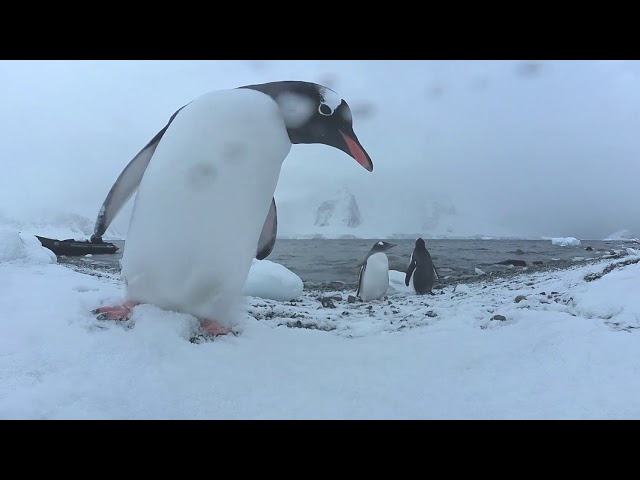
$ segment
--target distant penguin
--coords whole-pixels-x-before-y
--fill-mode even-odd
[[[382,298],[387,292],[389,285],[389,277],[388,258],[384,252],[398,245],[384,241],[380,241],[375,243],[367,255],[360,268],[358,282],[358,288],[356,293],[356,297],[360,297],[363,301],[369,301]]]
[[[433,295],[432,289],[435,282],[436,277],[438,277],[437,271],[432,261],[430,254],[426,248],[425,242],[422,238],[418,238],[415,243],[415,247],[412,254],[409,265],[406,272],[405,281],[405,285],[408,287],[413,274],[413,284],[415,292],[421,295],[429,293]]]
[[[324,144],[341,150],[352,157],[369,172],[373,170],[372,161],[353,131],[350,107],[337,93],[321,85],[298,81],[286,81],[247,86],[205,94],[178,110],[166,125],[125,168],[112,188],[98,215],[94,241],[98,241],[105,228],[137,188],[137,193],[124,248],[121,273],[125,283],[125,302],[121,305],[94,309],[99,318],[120,320],[128,318],[136,304],[151,304],[166,310],[191,314],[200,320],[206,331],[214,335],[227,334],[235,319],[232,313],[239,303],[254,256],[265,257],[273,246],[276,212],[273,198],[283,162],[294,144]]]

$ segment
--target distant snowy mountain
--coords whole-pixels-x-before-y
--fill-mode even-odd
[[[427,231],[432,230],[436,230],[441,226],[443,222],[447,223],[447,219],[455,218],[458,215],[455,207],[449,199],[442,201],[443,200],[437,201],[425,202],[422,206],[423,211],[422,216],[422,228]]]
[[[427,239],[494,239],[505,238],[514,239],[537,238],[524,236],[461,209],[445,194],[416,197],[414,192],[401,190],[392,194],[378,187],[358,189],[338,184],[334,189],[319,188],[315,191],[302,191],[297,195],[276,195],[278,210],[278,238],[325,238],[329,239],[352,238],[377,239],[381,238],[396,239],[421,237]],[[8,215],[0,210],[0,225],[33,234],[60,239],[88,239],[93,231],[95,217],[85,214],[79,204],[79,213],[62,213],[54,209],[23,212],[15,211]],[[125,239],[133,201],[129,203],[116,218],[103,237],[106,241]],[[616,232],[618,236],[630,241],[634,238],[627,232]]]
[[[362,217],[355,196],[348,189],[343,188],[331,199],[325,201],[320,204],[317,209],[314,225],[320,227],[343,226],[347,228],[356,228],[362,224]]]
[[[84,216],[72,213],[66,214],[59,213],[53,214],[43,214],[36,216],[30,216],[28,220],[24,220],[4,215],[0,211],[0,227],[5,227],[12,228],[21,232],[57,239],[72,239],[84,240],[90,238],[94,227],[95,219],[91,219]],[[110,228],[104,236],[104,240],[115,240],[124,238],[124,232],[114,228]]]
[[[605,241],[623,241],[636,242],[640,242],[640,239],[632,234],[629,230],[624,229],[613,233],[603,239]]]
[[[449,198],[443,197],[434,200],[426,198],[420,202],[416,202],[414,198],[399,196],[380,196],[375,189],[356,193],[346,186],[341,186],[331,194],[321,193],[313,194],[308,192],[302,197],[276,199],[278,206],[279,238],[326,238],[330,239],[349,238],[416,238],[420,236],[424,238],[524,238],[501,227],[491,225],[481,219],[460,212]]]

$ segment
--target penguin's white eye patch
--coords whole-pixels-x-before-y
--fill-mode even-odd
[[[379,246],[383,246],[383,242],[378,242],[378,244]]]
[[[321,103],[318,108],[319,113],[324,116],[331,116],[334,112],[334,111],[330,106],[325,103]]]

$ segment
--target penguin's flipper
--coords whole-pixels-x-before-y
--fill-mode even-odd
[[[411,277],[416,267],[416,262],[414,261],[413,254],[412,254],[410,262],[406,272],[405,279],[405,284],[407,287],[409,286]]]
[[[184,107],[184,105],[171,116],[166,126],[155,135],[147,144],[129,163],[121,173],[111,188],[99,211],[94,228],[94,232],[92,236],[92,241],[99,241],[114,219],[123,207],[129,200],[137,189],[140,183],[157,146],[171,123],[177,115]]]
[[[256,257],[258,260],[262,260],[270,255],[275,245],[277,232],[277,210],[275,200],[273,197],[270,208],[264,223],[262,231],[260,235],[258,245]]]
[[[361,291],[364,274],[365,273],[367,264],[366,261],[361,264],[360,268],[358,280],[358,286],[356,294],[356,298],[357,297],[359,296]]]

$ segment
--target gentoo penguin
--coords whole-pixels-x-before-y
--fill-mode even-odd
[[[91,237],[91,243],[103,243],[102,237],[112,222],[136,191],[142,179],[148,165],[160,141],[172,122],[183,107],[171,116],[166,126],[156,134],[152,140],[133,158],[121,173],[111,188],[97,216],[94,228],[94,232]],[[259,238],[256,254],[256,259],[261,260],[269,256],[275,245],[277,233],[277,210],[274,197],[273,199]]]
[[[432,261],[430,254],[426,248],[425,242],[422,238],[418,238],[415,243],[415,247],[412,253],[409,265],[406,272],[405,281],[405,285],[409,286],[413,274],[413,286],[416,293],[420,295],[428,294],[434,295],[432,290],[436,277],[439,279],[436,269]]]
[[[382,298],[387,292],[389,286],[388,263],[388,258],[384,252],[398,245],[383,241],[379,241],[373,245],[360,267],[356,297],[360,297],[364,301],[368,301]]]
[[[373,171],[373,163],[354,132],[350,107],[336,92],[318,84],[299,81],[285,81],[252,85],[207,93],[179,109],[166,125],[127,166],[112,189],[100,212],[96,226],[96,241],[122,205],[137,190],[122,259],[122,275],[126,288],[124,305],[94,309],[103,319],[126,319],[137,304],[152,304],[163,309],[191,314],[199,319],[207,332],[215,335],[226,334],[235,320],[232,311],[240,300],[253,257],[271,248],[272,236],[265,232],[265,223],[275,225],[276,213],[273,198],[283,162],[294,144],[324,144],[341,150],[352,157],[368,171]]]

